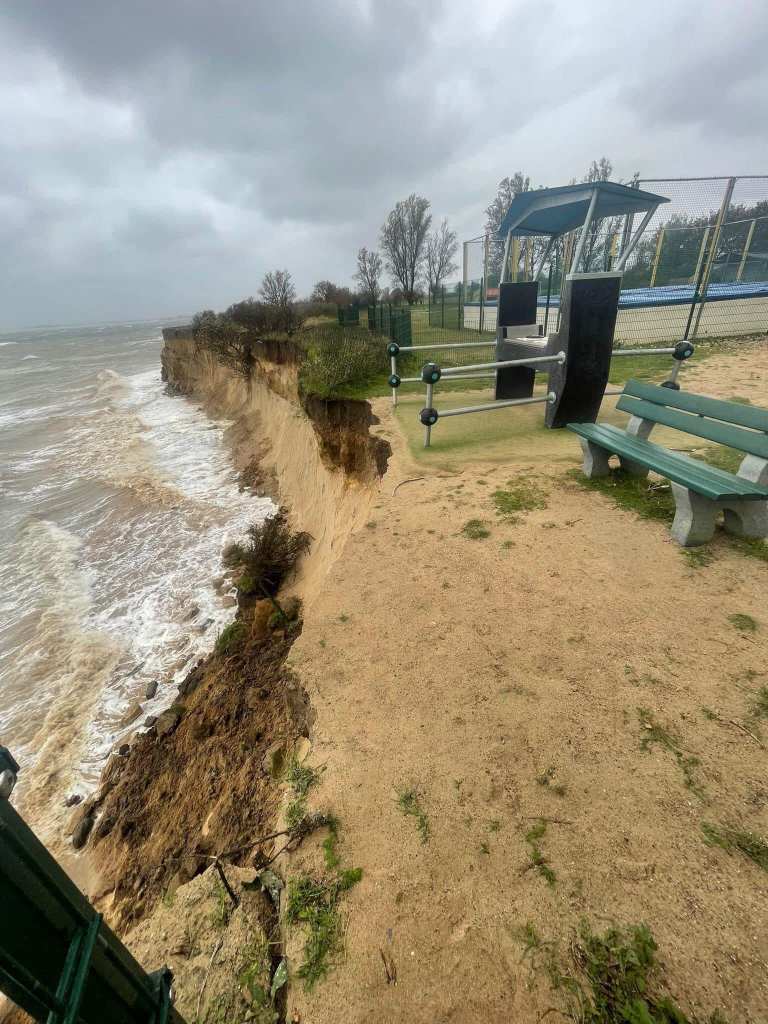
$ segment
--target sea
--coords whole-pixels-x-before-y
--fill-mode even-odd
[[[241,491],[225,437],[228,422],[212,420],[193,400],[168,394],[160,376],[161,323],[47,328],[0,334],[0,743],[9,749],[21,767],[14,798],[25,819],[53,849],[61,844],[67,797],[93,792],[106,759],[148,717],[172,703],[176,685],[195,662],[213,648],[217,634],[234,616],[233,592],[222,573],[221,549],[274,509],[270,500]],[[140,719],[126,720],[138,701],[142,706]],[[155,682],[158,693],[148,701],[144,696]]]

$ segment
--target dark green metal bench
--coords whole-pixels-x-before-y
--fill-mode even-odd
[[[570,423],[567,428],[579,435],[584,453],[584,472],[590,478],[609,474],[609,456],[618,455],[624,469],[633,475],[644,476],[651,470],[670,480],[676,504],[672,535],[683,547],[705,543],[713,536],[717,512],[723,510],[725,529],[742,537],[768,537],[768,410],[629,380],[617,404],[617,409],[631,414],[625,431],[607,424]],[[648,436],[656,423],[736,449],[745,455],[736,475],[650,442]]]
[[[19,767],[5,747],[0,749],[0,990],[36,1020],[50,1024],[185,1024],[171,1003],[171,971],[163,970],[149,974],[140,966],[17,813],[8,800]]]

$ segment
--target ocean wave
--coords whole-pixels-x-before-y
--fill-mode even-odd
[[[0,347],[6,347],[15,345],[20,344],[16,341],[6,341],[4,342],[0,342]]]
[[[22,593],[27,614],[17,630],[13,680],[9,692],[4,690],[5,701],[17,697],[10,727],[15,754],[25,765],[24,804],[34,805],[36,825],[51,839],[62,819],[61,801],[62,789],[77,788],[80,783],[79,766],[87,749],[92,713],[106,681],[121,657],[121,648],[114,638],[94,628],[89,619],[91,608],[90,586],[80,563],[82,542],[74,533],[47,519],[30,519],[22,530],[17,546],[17,586]]]

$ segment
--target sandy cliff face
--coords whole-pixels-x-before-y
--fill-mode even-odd
[[[180,392],[202,401],[211,415],[232,420],[230,433],[236,464],[247,476],[258,465],[262,475],[271,476],[278,499],[290,508],[297,527],[310,533],[313,539],[312,550],[293,584],[306,603],[310,603],[350,534],[364,522],[389,457],[389,444],[369,431],[376,421],[367,402],[323,400],[299,396],[297,367],[291,347],[267,346],[251,377],[244,378],[209,351],[196,345],[190,334],[173,330],[167,331],[162,360],[164,380]]]
[[[219,856],[244,865],[253,855],[253,837],[270,832],[280,799],[280,776],[271,769],[276,750],[283,760],[310,731],[312,714],[299,680],[284,665],[302,621],[275,622],[269,600],[245,601],[237,612],[241,638],[235,650],[212,654],[197,665],[180,686],[177,701],[148,728],[132,738],[127,756],[110,758],[98,794],[82,807],[92,828],[89,845],[100,873],[100,904],[118,927],[125,928],[152,910],[161,895],[190,880]],[[167,331],[162,374],[170,388],[201,402],[212,416],[230,420],[229,436],[244,482],[261,482],[290,512],[296,529],[310,533],[311,548],[280,598],[286,608],[287,590],[300,597],[306,613],[321,592],[330,568],[338,560],[350,536],[368,517],[389,452],[389,445],[368,431],[375,421],[366,402],[302,402],[298,391],[296,362],[290,347],[270,349],[247,378],[222,363],[181,330]]]

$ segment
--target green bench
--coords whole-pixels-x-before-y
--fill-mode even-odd
[[[616,407],[631,415],[625,430],[606,424],[570,423],[567,428],[579,435],[584,455],[584,473],[591,478],[609,474],[609,456],[617,454],[623,468],[632,475],[646,476],[650,469],[670,480],[677,508],[671,534],[683,547],[705,543],[714,535],[716,514],[723,510],[725,530],[746,537],[768,537],[768,410],[721,400],[630,380],[626,385]],[[649,441],[648,436],[656,423],[736,449],[746,455],[735,475]]]

